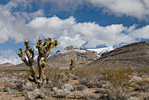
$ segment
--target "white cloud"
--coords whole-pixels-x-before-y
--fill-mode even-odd
[[[36,3],[43,7],[45,7],[42,5],[49,5],[49,3],[52,7],[49,8],[49,11],[65,11],[72,12],[78,9],[82,9],[80,8],[84,5],[87,5],[87,7],[92,7],[92,6],[102,9],[100,8],[102,8],[104,12],[109,12],[107,13],[112,14],[116,16],[124,16],[122,15],[134,17],[140,20],[148,20],[149,22],[149,0],[38,0],[38,1],[36,0]],[[89,5],[93,5],[91,6]]]
[[[16,17],[16,18],[20,19],[24,19],[28,21],[30,21],[35,18],[38,17],[40,17],[44,15],[44,10],[40,9],[37,11],[32,13],[22,12],[14,12],[14,13]]]
[[[36,1],[38,4],[43,5],[48,4],[52,5],[51,9],[49,10],[54,11],[58,11],[56,10],[61,11],[61,10],[65,11],[72,12],[76,10],[81,8],[82,5],[90,5],[90,4],[94,6],[99,8],[103,8],[104,10],[102,11],[107,12],[110,14],[112,14],[118,16],[124,16],[122,15],[134,17],[140,20],[144,20],[144,19],[149,21],[149,0],[38,0],[38,2]],[[90,7],[92,6],[87,6]]]
[[[117,16],[123,16],[121,15],[131,16],[139,19],[144,20],[144,19],[149,20],[149,0],[89,0],[89,2],[93,4],[95,6],[101,8],[105,9],[103,10],[111,14],[113,14]]]
[[[86,47],[95,47],[98,45],[102,45],[104,44],[108,46],[114,45],[118,45],[122,43],[129,43],[135,41],[135,38],[132,37],[128,34],[124,34],[126,33],[133,30],[135,25],[130,27],[131,28],[125,27],[121,24],[117,24],[111,25],[104,27],[99,25],[95,23],[88,22],[82,23],[77,23],[75,20],[75,18],[71,17],[67,19],[63,20],[55,16],[50,18],[43,17],[37,18],[31,21],[27,26],[32,29],[34,36],[36,35],[36,36],[40,35],[43,37],[47,37],[58,38],[58,39],[60,43],[59,47],[64,47],[70,45],[70,44],[77,45],[81,45],[85,44]],[[34,42],[38,39],[31,39],[31,37],[27,37]]]
[[[58,42],[59,40],[60,42],[59,46],[60,45],[59,47],[58,45],[59,49],[72,45],[75,46],[82,46],[86,41],[81,39],[80,35],[78,34],[73,37],[66,36],[62,36],[58,38]]]
[[[149,27],[147,26],[142,27],[144,28],[136,29],[136,25],[131,26],[129,27],[125,27],[121,24],[115,24],[103,27],[93,22],[91,22],[77,23],[77,22],[74,17],[70,17],[64,20],[59,18],[55,16],[54,16],[50,18],[42,17],[38,17],[32,20],[28,23],[26,25],[25,20],[21,19],[22,20],[7,20],[9,21],[5,23],[3,22],[0,26],[3,30],[4,31],[0,32],[1,36],[0,35],[1,41],[1,43],[7,41],[9,37],[10,38],[13,39],[17,42],[23,42],[25,37],[29,39],[31,42],[35,43],[40,35],[41,36],[45,38],[45,37],[58,38],[58,39],[60,43],[60,47],[64,47],[69,45],[70,43],[74,45],[82,45],[86,42],[85,46],[88,47],[95,47],[98,45],[104,45],[102,44],[109,46],[114,45],[118,45],[122,43],[129,43],[135,41],[135,39],[139,37],[142,38],[149,38],[145,35],[148,35],[147,30],[148,32]],[[142,35],[139,34],[140,30],[144,30],[144,34],[143,32]],[[138,34],[136,34],[134,33],[138,33]]]
[[[141,38],[145,39],[149,39],[149,25],[146,26],[138,29],[136,29],[134,30],[129,33],[129,35],[133,37],[134,38],[136,38],[143,39]]]
[[[27,1],[28,0],[12,0],[5,5],[0,5],[0,30],[1,28],[0,33],[0,43],[5,43],[3,42],[8,41],[9,38],[13,39],[17,42],[22,42],[22,40],[26,37],[28,37],[25,35],[29,35],[29,31],[26,25],[26,21],[28,20],[29,21],[37,17],[43,16],[43,14],[44,14],[42,9],[39,10],[35,12],[30,13],[22,12],[12,12],[11,10],[14,8],[19,7],[17,6],[21,5],[21,7],[25,8],[27,4],[28,5],[29,5]],[[22,4],[23,3],[25,4]]]
[[[8,62],[16,65],[17,64],[21,63],[22,61],[21,60],[13,50],[7,49],[9,50],[1,50],[0,53],[1,54],[0,59],[0,64],[7,63]]]

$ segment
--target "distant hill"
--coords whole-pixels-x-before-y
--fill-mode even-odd
[[[103,54],[102,57],[88,65],[89,66],[97,66],[101,63],[106,63],[104,64],[113,63],[118,63],[124,66],[142,67],[149,67],[149,43],[145,41],[141,41],[143,42],[138,42],[126,45],[119,48],[117,48],[114,50]]]
[[[69,46],[63,51],[58,50],[56,54],[53,55],[48,58],[48,64],[47,62],[48,68],[53,68],[68,69],[70,64],[70,60],[73,59],[75,60],[75,66],[78,67],[84,67],[88,66],[91,67],[98,66],[102,63],[106,64],[113,63],[117,63],[124,66],[141,67],[148,67],[149,69],[149,43],[144,41],[140,42],[138,42],[126,45],[119,48],[111,48],[110,46],[110,49],[108,48],[103,49],[105,51],[104,54],[102,50],[102,56],[100,58],[99,55],[98,55],[102,49],[91,50],[92,51],[85,49],[87,48]],[[17,65],[9,67],[10,66],[5,66],[10,64],[5,64],[4,63],[5,67],[0,67],[4,69],[22,70],[27,70],[29,67],[22,63],[22,64]],[[35,60],[34,65],[35,66],[37,66],[37,62]]]
[[[75,60],[75,65],[76,67],[80,67],[88,64],[98,59],[99,57],[98,58],[97,53],[90,51],[86,50],[88,49],[78,47],[68,46],[70,47],[66,47],[66,48],[64,51],[60,51],[60,50],[55,54],[49,57],[48,60],[48,64],[47,62],[48,68],[53,68],[68,69],[70,64],[70,60],[73,59]],[[23,63],[21,64],[19,64],[14,66],[10,68],[9,67],[5,67],[5,69],[9,69],[22,70],[26,70],[30,67],[28,67]],[[34,66],[37,66],[37,61],[35,61],[34,64]]]
[[[75,61],[75,65],[76,67],[80,67],[84,65],[88,64],[98,59],[99,57],[93,52],[87,51],[86,49],[86,52],[81,52],[72,50],[72,51],[67,52],[67,53],[62,54],[58,54],[57,56],[57,54],[50,57],[48,62],[48,66],[51,67],[55,67],[53,68],[58,67],[62,69],[66,69],[69,68],[71,58],[72,59],[76,60]]]
[[[14,66],[14,64],[7,62],[8,63],[0,64],[0,67],[9,67]]]

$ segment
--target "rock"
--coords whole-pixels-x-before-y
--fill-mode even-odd
[[[33,85],[29,83],[26,83],[26,85],[23,85],[22,89],[23,87],[23,90],[32,91],[36,89],[37,87],[35,84]]]
[[[74,87],[70,84],[63,84],[65,85],[61,86],[61,89],[59,89],[56,87],[53,88],[53,89],[55,96],[55,97],[62,98],[66,97],[70,92],[70,91],[74,90]]]
[[[141,77],[133,76],[131,80],[129,81],[140,82],[142,81],[142,78]]]
[[[40,89],[36,89],[33,91],[26,92],[28,93],[25,95],[25,97],[27,100],[40,99],[46,99],[47,97],[45,93],[46,92],[42,92],[44,91]]]
[[[9,78],[5,77],[3,78],[2,78],[1,82],[7,82],[9,80],[7,79]]]
[[[45,88],[42,88],[41,87],[40,92],[45,94],[47,96],[51,95],[51,91],[50,90]]]
[[[84,85],[78,84],[80,85],[76,85],[75,88],[77,90],[83,90],[87,88],[85,85]]]
[[[8,88],[8,93],[11,94],[15,93],[16,91],[16,90]]]
[[[4,90],[1,92],[8,92],[10,94],[17,92],[15,90],[10,88],[11,87],[6,87],[2,89]]]
[[[76,85],[79,84],[79,80],[70,80],[70,82],[68,82],[72,85]]]
[[[64,90],[65,89],[69,91],[72,91],[74,89],[72,85],[70,84],[65,84],[60,88]]]
[[[83,93],[85,96],[89,96],[94,92],[88,89],[87,89],[83,91]]]
[[[59,89],[56,87],[53,88],[53,89],[55,97],[59,98],[63,98],[67,96],[70,92],[69,90],[65,89]]]
[[[109,89],[110,87],[110,83],[108,82],[104,83],[106,84],[102,84],[102,88]]]
[[[91,89],[87,89],[83,91],[83,95],[82,98],[84,98],[88,100],[98,100],[103,97],[103,94],[98,93],[98,94],[93,92],[93,90]]]
[[[108,89],[104,89],[103,88],[96,90],[95,93],[99,93],[104,94],[108,93]]]
[[[11,79],[13,75],[11,74],[7,74],[7,76],[10,80]]]

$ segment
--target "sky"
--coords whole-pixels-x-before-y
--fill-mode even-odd
[[[21,63],[21,59],[17,55],[16,53],[19,52],[19,47],[22,47],[24,50],[24,41],[26,37],[30,43],[30,47],[34,47],[40,35],[43,39],[50,37],[59,41],[59,45],[52,50],[52,54],[58,50],[60,50],[70,45],[77,46],[82,46],[86,48],[97,48],[111,46],[121,47],[123,45],[139,41],[149,41],[149,0],[0,0],[0,64],[8,62],[15,64]]]

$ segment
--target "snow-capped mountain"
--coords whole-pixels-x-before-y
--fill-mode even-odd
[[[108,52],[115,49],[115,47],[113,46],[108,46],[110,47],[100,48],[92,49],[88,49],[86,50],[97,52],[98,57],[99,56],[102,56],[103,53]]]
[[[87,51],[93,52],[98,54],[96,55],[100,57],[101,56],[102,56],[103,53],[108,52],[115,49],[115,47],[113,46],[111,46],[103,48],[89,49],[88,49],[81,47],[73,46],[69,46],[67,47],[63,50],[59,50],[55,53],[59,54],[63,54],[73,51],[80,53],[85,53]]]

